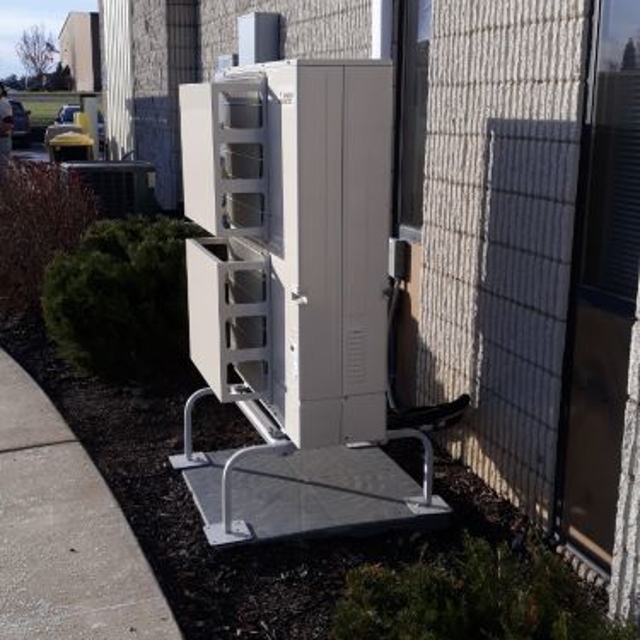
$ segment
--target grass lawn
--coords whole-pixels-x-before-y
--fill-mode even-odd
[[[73,92],[51,92],[35,93],[28,92],[11,94],[11,97],[20,100],[26,109],[31,111],[31,123],[32,127],[46,127],[52,123],[61,107],[66,104],[80,104],[80,94]]]

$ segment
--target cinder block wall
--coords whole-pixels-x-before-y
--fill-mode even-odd
[[[202,76],[204,80],[212,79],[219,55],[238,52],[237,35],[237,17],[253,11],[281,13],[282,17],[281,30],[281,46],[283,58],[366,58],[370,56],[371,11],[371,0],[238,0],[221,2],[217,0],[200,0],[201,54]]]
[[[152,0],[135,0],[132,4],[133,57],[134,79],[134,113],[137,157],[154,163],[158,172],[157,197],[163,206],[171,205],[173,197],[167,164],[172,142],[168,109],[169,71],[168,61],[169,55],[166,3]]]
[[[574,216],[576,197],[587,45],[588,13],[586,0],[438,0],[434,5],[426,154],[423,284],[418,366],[419,400],[430,404],[470,391],[476,407],[470,420],[445,441],[454,455],[460,456],[490,485],[544,525],[552,498]]]
[[[177,206],[181,191],[178,103],[178,85],[183,82],[192,82],[198,80],[197,4],[194,0],[135,0],[132,5],[133,54],[134,76],[134,99],[136,146],[140,158],[155,163],[157,176],[156,194],[162,207],[171,210]]]
[[[181,83],[213,79],[219,54],[238,52],[236,18],[253,10],[282,13],[281,42],[284,57],[368,57],[370,52],[371,9],[369,0],[230,0],[222,2],[215,0],[136,0],[132,5],[133,48],[136,142],[139,157],[155,163],[158,177],[156,191],[160,204],[166,209],[174,209],[181,200],[178,88]]]
[[[640,290],[636,308],[636,322],[632,334],[628,383],[629,398],[626,409],[616,527],[616,532],[610,591],[610,608],[612,615],[626,618],[633,615],[637,620],[640,616],[640,593],[639,576],[640,554],[640,371]]]

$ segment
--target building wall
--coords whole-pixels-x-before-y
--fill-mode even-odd
[[[95,56],[99,55],[100,45],[94,40],[95,34],[94,21],[98,18],[97,14],[72,12],[68,16],[59,37],[61,65],[69,67],[74,81],[74,90],[82,92],[93,92],[100,89],[100,62]]]
[[[92,54],[92,61],[94,80],[94,91],[99,92],[103,91],[102,66],[102,52],[101,33],[99,13],[91,12],[91,32]]]
[[[156,195],[162,207],[172,211],[179,205],[181,194],[178,94],[179,84],[198,80],[197,50],[197,3],[192,0],[136,0],[132,5],[134,85],[134,102],[137,157],[155,163],[157,174]]]
[[[237,35],[237,17],[253,11],[276,12],[282,14],[281,31],[281,47],[284,58],[366,58],[370,56],[371,46],[371,0],[238,0],[223,2],[216,0],[201,0],[200,7],[202,77],[206,80],[213,78],[219,55],[238,52]]]
[[[418,365],[419,402],[435,403],[470,391],[475,408],[465,425],[447,437],[447,446],[493,487],[544,525],[552,499],[571,260],[573,223],[576,201],[584,83],[587,66],[588,1],[584,0],[440,0],[434,3],[426,157],[422,295]]]
[[[171,209],[174,202],[175,178],[172,174],[170,161],[173,141],[168,105],[169,81],[168,61],[169,57],[166,2],[154,0],[133,0],[132,5],[132,16],[134,85],[133,90],[134,100],[133,107],[135,131],[135,144],[137,158],[151,162],[156,166],[157,175],[156,194],[161,206]]]
[[[107,127],[107,138],[111,159],[119,160],[134,149],[133,102],[133,72],[131,18],[131,0],[102,0],[101,6],[102,30],[106,37],[100,38],[103,43],[104,79],[103,108],[105,112]]]
[[[166,209],[175,209],[181,203],[180,152],[178,89],[181,83],[212,79],[218,56],[238,51],[236,25],[237,17],[251,11],[276,11],[283,15],[281,34],[283,53],[286,57],[368,57],[370,50],[371,13],[369,0],[346,2],[342,0],[316,0],[301,2],[294,0],[231,1],[203,0],[136,0],[132,5],[135,129],[138,157],[153,162],[157,171],[157,194],[160,204]]]
[[[633,329],[628,380],[628,393],[629,397],[626,410],[617,517],[616,522],[616,536],[613,561],[610,594],[610,611],[615,616],[627,617],[632,614],[636,619],[640,616],[640,479],[640,289],[636,309],[636,322]]]

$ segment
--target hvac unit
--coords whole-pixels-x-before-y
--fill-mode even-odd
[[[222,402],[259,398],[293,442],[302,449],[384,438],[386,413],[387,242],[389,237],[392,111],[392,67],[386,63],[270,62],[254,71],[227,72],[221,82],[180,87],[186,215],[221,240],[189,243],[187,248],[192,358]],[[230,298],[230,274],[245,283],[265,277],[269,298],[238,302]],[[208,299],[214,290],[218,300]]]
[[[139,161],[126,161],[122,162],[69,162],[60,164],[61,169],[65,174],[77,176],[81,179],[84,185],[94,193],[97,199],[101,216],[107,218],[120,218],[132,215],[151,215],[157,211],[155,196],[155,168],[151,163]]]
[[[390,230],[393,67],[383,61],[284,61],[225,70],[213,83],[181,86],[180,96],[185,214],[213,236],[187,241],[187,263],[191,357],[209,386],[192,395],[185,409],[185,454],[171,457],[175,468],[182,469],[207,524],[207,536],[212,544],[221,545],[339,527],[402,522],[418,515],[441,519],[450,511],[440,499],[431,495],[432,457],[428,436],[414,428],[388,432],[386,393],[387,316],[389,303],[388,240]],[[191,412],[198,399],[213,392],[221,402],[235,402],[268,444],[233,451],[194,454],[191,442]],[[423,490],[375,445],[394,438],[419,439],[426,453]],[[251,517],[239,521],[232,516],[232,501],[238,501]],[[291,455],[268,464],[264,455],[269,454]],[[241,460],[244,473],[231,474]],[[234,496],[230,478],[238,483]],[[215,498],[215,483],[222,487]]]

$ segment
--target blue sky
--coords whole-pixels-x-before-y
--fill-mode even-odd
[[[21,75],[23,70],[15,54],[15,45],[23,30],[35,24],[44,25],[45,29],[53,34],[56,39],[67,15],[70,11],[97,11],[97,0],[0,0],[0,78],[13,73]]]
[[[605,4],[602,19],[603,50],[601,54],[602,67],[606,69],[609,65],[618,68],[621,62],[624,49],[629,39],[631,38],[640,40],[640,0],[610,0]]]

